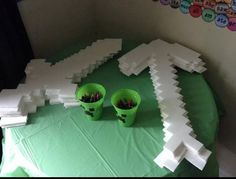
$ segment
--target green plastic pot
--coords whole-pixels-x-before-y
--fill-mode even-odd
[[[106,93],[106,92],[105,88],[101,85],[96,83],[89,83],[87,84],[82,86],[77,90],[76,97],[78,101],[79,99],[80,105],[83,108],[87,118],[91,120],[97,120],[101,117],[103,109],[103,104]],[[94,102],[89,102],[91,103],[81,101],[82,96],[86,94],[86,93],[91,94],[91,93],[95,93],[98,92],[103,96],[98,101]]]
[[[126,127],[128,127],[132,125],[135,121],[136,116],[138,108],[141,102],[141,98],[139,94],[135,91],[130,89],[121,89],[119,90],[113,94],[111,98],[111,102],[117,113],[118,120],[120,125]],[[127,99],[128,100],[130,99],[137,105],[132,108],[130,109],[122,109],[117,106],[118,102],[123,99]]]

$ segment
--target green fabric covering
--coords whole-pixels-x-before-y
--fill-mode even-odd
[[[210,83],[206,80],[207,83],[213,94],[215,101],[218,112],[219,118],[220,119],[224,117],[226,113],[225,108],[221,100],[220,99],[220,98],[216,92],[214,91],[213,87],[211,87]]]
[[[203,143],[212,153],[203,171],[201,171],[184,159],[173,174],[169,169],[162,169],[154,163],[153,159],[162,151],[163,143],[163,127],[158,106],[158,102],[156,101],[150,76],[147,69],[138,76],[132,76],[128,77],[124,75],[119,71],[117,58],[141,43],[137,42],[123,41],[123,51],[96,70],[85,78],[79,85],[83,85],[87,83],[100,83],[106,88],[107,92],[106,97],[104,102],[103,115],[101,119],[97,121],[92,121],[87,119],[81,107],[74,107],[65,109],[62,104],[39,107],[36,113],[29,115],[28,125],[4,130],[6,138],[6,142],[11,141],[12,145],[19,150],[24,159],[32,164],[33,172],[28,168],[28,175],[33,176],[41,174],[48,176],[136,176],[142,177],[163,176],[218,176],[218,163],[216,159],[216,139],[219,122],[217,108],[211,91],[205,80],[201,74],[189,73],[178,69],[178,78],[188,113],[191,123],[199,141]],[[135,123],[129,128],[123,127],[119,125],[115,112],[110,100],[113,93],[122,88],[127,88],[132,89],[138,92],[142,99],[137,115]],[[60,54],[60,59],[65,58],[68,53]],[[23,161],[18,161],[18,165],[22,165],[26,168]],[[55,61],[56,58],[52,58],[47,61]],[[3,166],[8,159],[4,158]],[[6,149],[3,154],[6,155],[8,151]],[[77,51],[84,47],[80,46]],[[1,173],[5,173],[2,169]]]
[[[16,168],[13,172],[9,173],[8,173],[4,176],[9,177],[29,177],[21,167],[17,167],[19,168]]]

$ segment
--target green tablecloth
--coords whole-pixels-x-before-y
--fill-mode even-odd
[[[202,75],[194,73],[192,74],[178,69],[178,78],[186,104],[186,108],[194,130],[197,135],[197,139],[213,152],[210,157],[203,171],[201,171],[184,159],[174,173],[164,168],[162,169],[152,161],[162,150],[163,144],[163,127],[158,106],[158,102],[156,101],[150,76],[147,69],[138,76],[127,77],[119,71],[117,58],[141,43],[137,42],[124,41],[122,52],[96,70],[85,78],[80,85],[90,82],[94,82],[102,84],[106,88],[107,92],[104,104],[104,110],[102,119],[98,121],[91,121],[87,120],[81,107],[74,107],[65,109],[62,104],[39,107],[36,113],[29,115],[28,125],[15,128],[4,129],[4,141],[3,139],[4,150],[3,161],[1,167],[1,176],[22,176],[26,175],[33,176],[143,176],[147,177],[152,176],[218,176],[218,163],[216,159],[216,147],[215,142],[218,130],[218,114],[213,95]],[[130,88],[138,91],[141,96],[142,100],[137,116],[137,120],[133,126],[128,128],[122,127],[118,124],[115,113],[110,101],[112,93],[121,88]],[[86,44],[80,44],[68,49],[47,61],[58,61],[86,46]]]

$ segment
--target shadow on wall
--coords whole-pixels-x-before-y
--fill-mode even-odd
[[[219,171],[220,177],[236,177],[236,172],[235,168],[236,160],[236,154],[232,153],[229,149],[220,143],[217,143],[217,158],[219,165]]]

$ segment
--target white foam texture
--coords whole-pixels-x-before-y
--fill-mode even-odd
[[[163,127],[165,145],[163,146],[163,150],[153,161],[162,168],[165,167],[174,172],[177,167],[184,158],[201,170],[203,169],[211,152],[204,147],[203,144],[196,139],[197,136],[193,130],[187,115],[187,111],[184,109],[185,103],[182,101],[183,97],[180,93],[181,89],[177,86],[178,84],[175,66],[192,73],[193,71],[200,73],[204,72],[207,69],[204,67],[205,63],[199,58],[200,54],[188,48],[176,43],[172,44],[159,39],[158,39],[146,44],[142,44],[118,59],[120,71],[126,75],[129,76],[133,74],[136,75],[140,74],[145,68],[149,67],[150,77],[153,83],[154,91],[161,113],[164,129]]]
[[[49,104],[56,104],[63,103],[65,108],[71,107],[80,105],[76,99],[75,94],[78,87],[76,83],[80,82],[82,78],[84,78],[116,54],[122,49],[122,39],[104,39],[102,40],[98,40],[79,52],[72,55],[54,65],[48,62],[44,59],[32,59],[27,65],[25,70],[27,77],[26,75],[25,83],[18,85],[17,89],[4,89],[0,94],[0,115],[2,123],[0,123],[0,127],[12,127],[27,124],[21,120],[27,118],[28,113],[33,113],[37,111],[37,106],[41,106],[45,105],[45,100],[49,100]]]

